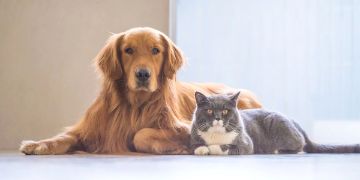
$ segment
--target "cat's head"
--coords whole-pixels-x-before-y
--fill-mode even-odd
[[[234,94],[228,95],[223,94],[210,96],[206,96],[200,92],[196,92],[195,97],[197,106],[195,114],[194,113],[195,118],[195,122],[200,130],[205,131],[211,127],[220,129],[224,129],[224,128],[228,131],[232,130],[239,125],[239,115],[237,107],[237,101],[240,91]]]

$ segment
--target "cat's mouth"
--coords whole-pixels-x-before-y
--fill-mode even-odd
[[[214,120],[212,123],[212,128],[213,132],[223,132],[224,130],[224,125],[223,120]]]
[[[211,127],[216,128],[223,128],[225,126],[221,125],[214,125]]]
[[[212,124],[214,128],[215,127],[223,127],[223,120],[214,120]]]
[[[215,125],[214,127],[214,125],[209,129],[210,131],[208,132],[217,133],[224,133],[225,132],[225,128],[224,127],[219,125]]]

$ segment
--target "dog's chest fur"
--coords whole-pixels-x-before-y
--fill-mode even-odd
[[[198,130],[198,135],[204,140],[207,145],[220,145],[231,144],[239,134],[234,131],[228,132],[226,132],[224,127],[218,128],[220,127],[211,127],[206,131],[202,131]]]

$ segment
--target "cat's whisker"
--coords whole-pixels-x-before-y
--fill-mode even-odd
[[[199,124],[198,127],[200,130],[203,130],[207,128],[208,127],[210,126],[206,123],[201,123],[203,124]]]

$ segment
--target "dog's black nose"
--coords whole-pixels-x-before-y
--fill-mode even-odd
[[[221,118],[217,117],[214,119],[219,121],[220,119]]]
[[[137,73],[135,73],[138,80],[143,82],[148,80],[150,76],[150,74],[149,70],[145,69],[140,69],[135,72]]]

